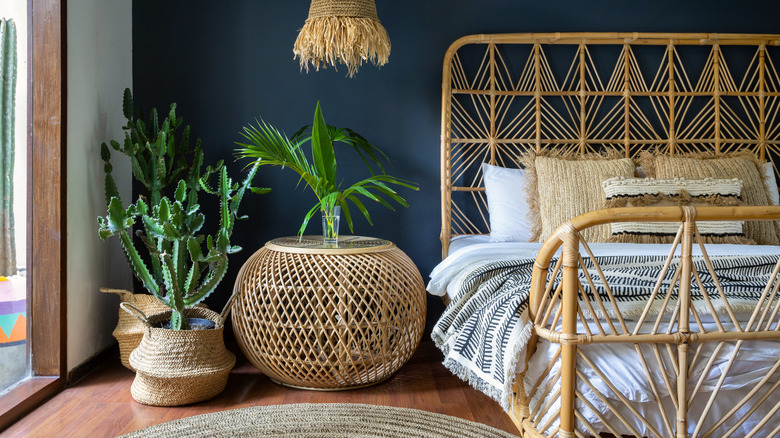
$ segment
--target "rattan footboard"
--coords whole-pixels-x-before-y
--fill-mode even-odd
[[[648,436],[672,437],[713,436],[712,431],[720,422],[732,423],[739,421],[746,408],[756,409],[778,386],[776,373],[780,366],[780,353],[775,364],[750,392],[759,394],[758,400],[726,400],[734,406],[725,416],[713,419],[709,409],[717,401],[723,380],[713,389],[704,412],[695,418],[687,411],[702,384],[689,376],[693,363],[699,360],[700,346],[707,343],[736,345],[723,374],[728,374],[742,343],[758,340],[780,340],[780,333],[777,329],[780,306],[780,260],[748,320],[737,321],[736,328],[706,332],[701,329],[700,315],[692,306],[691,291],[698,290],[710,304],[719,298],[725,301],[726,313],[713,311],[708,315],[720,321],[718,327],[737,320],[719,283],[716,291],[708,292],[701,287],[701,276],[707,274],[717,277],[717,272],[701,273],[692,268],[692,247],[701,246],[708,270],[712,264],[699,240],[696,224],[707,220],[780,220],[780,207],[709,207],[695,209],[691,207],[667,207],[662,208],[627,208],[600,210],[577,217],[557,230],[545,243],[535,262],[529,311],[534,324],[534,334],[528,349],[530,359],[540,338],[561,347],[546,370],[561,368],[554,384],[540,385],[541,379],[530,388],[523,386],[524,374],[517,375],[511,416],[525,437],[553,436],[564,438],[579,436],[613,436],[631,430],[630,436],[643,436],[629,425],[641,421],[650,432]],[[659,279],[653,294],[654,299],[674,308],[672,323],[661,323],[661,315],[649,317],[652,298],[645,304],[641,317],[631,320],[623,315],[609,288],[607,300],[596,294],[583,305],[583,286],[577,272],[585,268],[579,247],[588,245],[579,238],[579,231],[594,225],[626,221],[643,222],[681,222],[680,229],[664,265],[666,269],[676,260],[672,284],[663,288]],[[620,343],[633,346],[644,364],[653,398],[657,405],[665,427],[659,429],[633,411],[627,399],[609,400],[609,413],[618,419],[604,431],[598,431],[588,424],[578,406],[587,408],[587,401],[576,389],[578,379],[583,378],[576,366],[597,368],[583,350],[587,344]],[[780,423],[773,415],[780,409],[780,403],[765,407],[769,414],[753,419],[755,436],[778,436]],[[662,355],[674,362],[673,377],[660,387],[653,384],[649,370],[662,364]],[[610,318],[599,318],[597,331],[577,331],[577,323],[585,320],[584,312],[595,314],[599,311],[593,308],[610,309],[614,312]],[[586,278],[608,284],[595,260]],[[672,397],[677,415],[672,416],[664,410],[661,400],[663,396]],[[541,402],[546,399],[536,392],[557,391],[559,403]],[[655,360],[640,352],[641,344],[649,345],[655,354]],[[554,277],[560,271],[563,279],[554,288],[547,275]],[[562,254],[549,273],[550,261],[561,246]],[[640,329],[644,320],[657,322],[651,330]],[[695,425],[695,434],[688,435],[689,425]],[[674,294],[680,298],[674,305],[669,298]],[[605,384],[617,392],[612,382],[605,380]],[[563,330],[554,329],[560,320]],[[679,248],[679,256],[674,256],[675,248]],[[575,431],[575,418],[580,429]],[[538,402],[531,402],[536,394]]]

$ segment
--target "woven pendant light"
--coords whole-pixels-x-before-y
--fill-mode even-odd
[[[348,69],[348,75],[352,78],[364,61],[369,60],[379,67],[387,63],[391,48],[390,40],[385,29],[379,21],[374,0],[312,0],[308,17],[297,38],[294,47],[295,58],[300,58],[301,69],[308,72],[310,62],[317,72],[322,64],[329,64],[335,67],[337,62],[345,64]]]

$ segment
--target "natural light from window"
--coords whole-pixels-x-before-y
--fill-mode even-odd
[[[0,5],[0,17],[6,22],[0,29],[0,76],[2,89],[0,95],[0,184],[0,394],[29,375],[28,345],[26,341],[27,321],[26,263],[27,259],[26,229],[27,179],[27,93],[28,89],[27,40],[27,0],[1,0]],[[14,119],[13,129],[6,130],[5,123]],[[13,81],[15,61],[15,88]]]

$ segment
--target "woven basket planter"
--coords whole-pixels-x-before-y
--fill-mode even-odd
[[[118,323],[112,334],[118,342],[121,362],[124,366],[134,371],[136,370],[129,364],[129,357],[132,351],[136,349],[140,343],[144,333],[145,326],[142,322],[125,311],[119,310]],[[136,294],[126,290],[105,288],[101,288],[100,292],[120,295],[121,302],[125,302],[130,303],[145,314],[150,315],[165,311],[169,308],[153,296],[148,294]]]
[[[159,323],[170,320],[171,314],[170,310],[147,317],[127,303],[122,303],[121,307],[143,321],[145,327],[143,337],[138,347],[129,356],[130,365],[136,369],[136,376],[131,387],[132,397],[139,403],[155,406],[176,406],[199,402],[212,398],[224,390],[229,373],[236,361],[235,355],[226,349],[223,340],[224,316],[203,308],[192,308],[184,311],[189,318],[204,318],[216,322],[216,328],[204,330],[173,330],[154,327]]]

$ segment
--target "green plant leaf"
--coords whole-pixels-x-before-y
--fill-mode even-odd
[[[369,171],[372,175],[376,175],[370,163],[374,163],[382,173],[386,172],[382,163],[380,157],[389,163],[389,160],[382,150],[368,142],[365,138],[356,132],[348,128],[339,129],[334,132],[334,142],[338,142],[347,144],[355,150],[361,158]]]
[[[126,88],[123,94],[123,112],[124,116],[127,120],[131,120],[133,117],[133,104],[132,93],[130,89]]]
[[[135,204],[136,212],[141,215],[146,215],[148,211],[148,209],[147,205],[144,201],[143,199],[139,198],[136,202]]]
[[[115,197],[110,200],[108,207],[108,214],[106,218],[107,229],[113,232],[117,232],[126,228],[127,219],[126,212],[119,198]]]
[[[213,264],[203,280],[200,287],[192,293],[187,295],[184,302],[189,306],[199,303],[213,292],[224,277],[228,267],[228,261],[227,256],[223,255],[213,262]]]
[[[164,237],[168,240],[174,241],[180,238],[181,234],[173,224],[169,222],[165,222],[163,225],[163,233]]]
[[[218,252],[225,253],[229,245],[229,238],[228,234],[226,230],[222,230],[217,233],[216,245],[216,249]]]
[[[184,180],[179,180],[179,182],[176,189],[174,197],[178,202],[182,203],[186,200],[187,190],[186,184]]]
[[[150,115],[149,120],[152,125],[151,129],[151,133],[153,137],[157,137],[160,131],[157,111],[156,108],[152,108]]]
[[[192,234],[197,233],[201,229],[205,222],[205,216],[202,214],[191,214],[187,216],[190,218],[189,223],[189,232]]]
[[[159,206],[157,210],[156,215],[158,219],[161,223],[167,223],[170,219],[170,206],[168,198],[162,198],[160,201]]]
[[[110,151],[106,143],[105,142],[101,144],[101,159],[106,162],[109,162],[111,157]]]
[[[142,216],[142,220],[146,229],[147,234],[151,237],[155,239],[162,237],[164,237],[164,232],[163,228],[150,217],[146,215]]]
[[[145,122],[139,118],[136,122],[136,128],[135,132],[139,139],[142,144],[146,143],[150,143],[150,139],[147,135],[147,128]]]
[[[312,135],[311,141],[313,162],[318,176],[322,178],[327,183],[335,185],[337,168],[333,143],[330,136],[328,127],[323,117],[319,102],[318,101],[315,111],[314,120],[312,126]]]
[[[322,203],[318,202],[310,209],[304,217],[304,219],[298,233],[299,239],[302,237],[308,224],[310,220],[320,209]]]
[[[346,198],[350,201],[357,207],[364,216],[368,222],[369,224],[373,226],[369,213],[361,201],[355,196],[351,195]]]
[[[201,275],[200,263],[194,259],[193,262],[187,274],[185,286],[185,294],[190,294],[194,293]],[[189,241],[188,244],[189,247]]]
[[[346,222],[351,233],[354,233],[353,224],[353,223],[350,210],[347,202],[346,199],[341,199],[340,204],[342,208],[342,212],[344,216],[345,222]]]
[[[105,175],[105,194],[107,205],[109,204],[111,199],[116,198],[118,199],[119,197],[118,189],[111,173],[108,170]]]
[[[177,230],[181,228],[184,222],[183,207],[181,203],[175,200],[171,205],[171,217],[170,222]]]
[[[196,238],[190,237],[187,241],[187,248],[190,254],[191,259],[195,262],[199,262],[203,260],[203,256],[202,252],[201,247]]]

